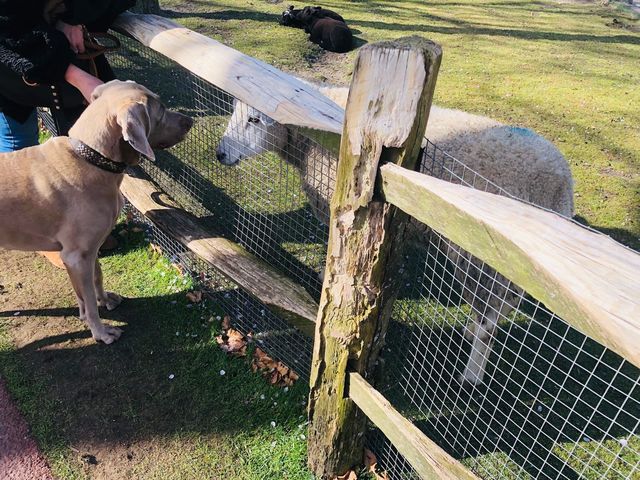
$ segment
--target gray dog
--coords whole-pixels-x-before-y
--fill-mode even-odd
[[[99,305],[111,310],[120,304],[121,296],[104,291],[100,266],[97,259],[98,249],[114,226],[124,200],[119,191],[125,167],[139,163],[140,154],[154,160],[153,148],[167,148],[181,141],[193,124],[192,118],[167,110],[156,95],[137,83],[116,80],[95,88],[90,104],[69,132],[69,137],[55,137],[41,145],[0,155],[0,248],[33,251],[59,251],[78,299],[80,318],[86,321],[95,340],[110,344],[119,338],[122,330],[102,324],[98,312]]]

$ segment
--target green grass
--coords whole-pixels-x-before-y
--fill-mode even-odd
[[[438,104],[490,116],[504,122],[530,127],[554,142],[569,160],[576,182],[576,212],[584,221],[636,249],[640,249],[640,108],[640,90],[636,87],[640,82],[640,25],[636,15],[595,3],[587,5],[555,2],[551,0],[498,2],[492,0],[378,1],[367,0],[355,1],[329,0],[321,5],[341,12],[362,42],[372,42],[416,34],[433,39],[443,45],[444,55],[434,100]],[[326,54],[306,40],[304,32],[279,26],[276,21],[285,4],[223,0],[213,0],[187,4],[170,0],[161,3],[181,23],[283,69],[320,81],[348,82],[356,52],[346,55]],[[623,22],[628,28],[610,27],[614,18]]]
[[[123,338],[112,346],[97,345],[85,338],[87,333],[82,327],[75,333],[49,331],[45,337],[17,350],[11,341],[12,317],[0,318],[0,372],[32,428],[33,433],[59,478],[64,480],[92,478],[92,470],[77,459],[83,453],[95,454],[99,462],[118,463],[108,457],[109,445],[122,454],[130,449],[135,460],[121,471],[110,471],[111,478],[180,479],[208,478],[269,479],[309,479],[306,469],[305,410],[307,387],[302,381],[288,390],[272,387],[260,376],[251,372],[248,359],[229,358],[213,341],[220,324],[215,318],[223,313],[214,309],[189,306],[184,294],[191,288],[191,281],[179,275],[166,259],[153,253],[139,238],[126,245],[125,251],[101,259],[108,288],[130,297],[115,316],[106,316],[126,326]]]

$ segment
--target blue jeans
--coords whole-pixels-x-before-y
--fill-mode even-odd
[[[38,127],[36,109],[34,109],[28,119],[23,124],[18,121],[0,111],[0,153],[11,152],[27,147],[39,144]]]

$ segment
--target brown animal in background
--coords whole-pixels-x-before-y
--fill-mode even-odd
[[[299,28],[304,28],[305,32],[310,34],[309,40],[327,50],[340,53],[346,52],[352,49],[353,45],[353,35],[342,16],[331,10],[325,9],[319,6],[307,6],[301,9],[295,9],[291,6],[283,12],[279,24]]]
[[[69,137],[55,137],[40,145],[0,155],[0,247],[18,250],[60,251],[78,300],[80,316],[88,325],[95,340],[110,344],[121,336],[121,329],[102,324],[98,312],[99,305],[111,310],[120,304],[121,296],[104,291],[100,266],[97,257],[98,249],[114,226],[124,201],[119,191],[124,169],[139,162],[141,154],[151,159],[155,158],[152,148],[167,148],[181,141],[194,123],[190,117],[166,109],[155,94],[135,83],[115,80],[94,89],[91,103],[70,130]]]
[[[346,23],[330,18],[312,18],[311,23],[305,29],[310,35],[309,40],[319,45],[326,50],[339,53],[344,53],[350,51],[353,45],[353,35]]]

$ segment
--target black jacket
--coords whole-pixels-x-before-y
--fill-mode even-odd
[[[83,24],[91,31],[106,31],[115,17],[134,4],[136,0],[0,0],[0,110],[19,121],[24,121],[29,116],[34,104],[25,100],[32,92],[23,79],[30,83],[54,85],[63,83],[64,75],[70,63],[75,62],[75,57],[64,34],[54,27],[55,21],[59,19],[72,25]]]

